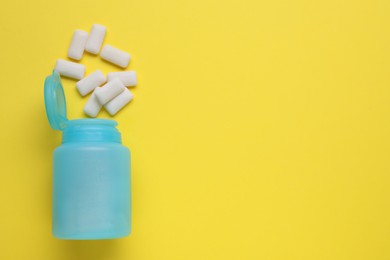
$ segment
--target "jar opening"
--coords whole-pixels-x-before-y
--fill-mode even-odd
[[[121,143],[121,136],[119,132],[116,127],[118,125],[116,121],[112,120],[104,119],[78,119],[74,120],[71,120],[67,122],[65,127],[63,131],[62,143],[77,142],[110,142]]]

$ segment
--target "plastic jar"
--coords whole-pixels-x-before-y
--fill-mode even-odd
[[[53,217],[52,230],[55,237],[63,239],[109,239],[127,236],[131,230],[130,154],[129,149],[121,144],[121,135],[116,128],[116,121],[103,119],[86,119],[68,120],[66,114],[66,102],[60,78],[58,73],[54,72],[45,79],[45,101],[47,117],[53,129],[62,131],[62,145],[55,149],[53,160]]]

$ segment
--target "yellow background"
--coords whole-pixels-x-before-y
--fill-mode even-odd
[[[171,0],[51,1],[3,1],[0,10],[1,127],[0,192],[0,259],[87,260],[127,259],[131,260],[218,259],[295,259],[299,260],[336,259],[367,260],[390,259],[390,27],[390,0],[277,0],[273,1],[245,0],[211,0],[175,1]],[[43,80],[51,71],[57,58],[64,58],[74,29],[89,30],[93,23],[101,23],[109,27],[105,42],[130,52],[133,58],[129,69],[136,69],[140,83],[134,90],[135,100],[116,116],[124,143],[132,149],[133,213],[133,232],[129,238],[109,241],[61,241],[51,237],[51,157],[53,149],[60,144],[60,134],[49,127],[44,110],[43,95]],[[88,98],[81,98],[75,88],[75,81],[63,79],[70,119],[83,118],[82,108]],[[119,70],[91,55],[84,55],[81,63],[87,65],[87,74],[99,68],[106,72]],[[109,117],[105,111],[99,117]]]

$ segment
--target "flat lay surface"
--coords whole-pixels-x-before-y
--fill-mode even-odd
[[[0,11],[1,47],[0,57],[1,85],[0,120],[1,168],[0,195],[0,259],[63,260],[129,260],[220,259],[315,260],[320,259],[345,260],[390,259],[390,254],[390,120],[390,2],[386,0],[327,0],[313,1],[199,0],[195,1],[153,0],[132,1],[116,0],[108,2],[71,0],[59,2],[39,0],[4,2]],[[54,239],[51,233],[52,152],[61,142],[61,133],[51,129],[46,117],[43,98],[43,83],[54,67],[57,59],[65,59],[74,30],[79,29],[89,32],[93,23],[105,25],[108,30],[104,42],[130,53],[131,61],[127,69],[137,71],[138,85],[130,89],[135,98],[112,119],[118,121],[123,143],[132,151],[132,234],[124,239],[95,241],[67,241]],[[82,97],[77,90],[75,80],[63,78],[69,119],[84,118],[83,108],[89,96]],[[84,53],[80,63],[86,66],[86,75],[99,69],[105,74],[124,70],[88,53]],[[113,118],[103,109],[97,118]]]

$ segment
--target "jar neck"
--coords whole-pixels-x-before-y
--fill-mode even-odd
[[[113,120],[97,119],[80,119],[76,120],[72,120],[68,121],[66,126],[63,130],[62,143],[87,142],[106,142],[121,143],[121,135],[116,128],[117,123]]]

